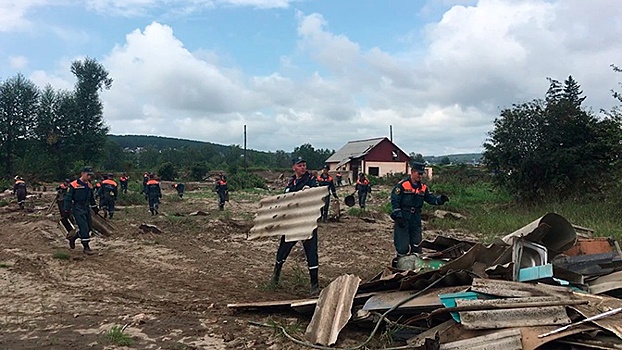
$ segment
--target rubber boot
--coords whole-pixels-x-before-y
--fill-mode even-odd
[[[69,241],[69,245],[70,249],[75,249],[76,246],[75,243],[78,237],[76,230],[71,230],[66,236],[67,240]]]
[[[319,273],[317,268],[313,269],[309,269],[310,280],[310,296],[314,297],[319,295],[320,290],[319,287]]]
[[[110,212],[109,215],[109,219],[112,219],[113,217],[114,212]]]
[[[154,209],[151,209],[150,207],[150,212],[152,216],[156,214],[155,213]]]
[[[282,269],[283,263],[277,263],[279,262],[275,263],[274,270],[270,281],[270,285],[271,287],[275,287],[278,285],[280,278],[281,271]]]
[[[88,255],[93,255],[94,253],[93,249],[92,251],[91,249],[88,242],[82,242],[83,248],[83,253],[84,253]]]

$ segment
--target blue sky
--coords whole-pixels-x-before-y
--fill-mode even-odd
[[[479,151],[500,110],[521,102],[543,97],[548,86],[547,77],[563,80],[572,74],[588,97],[585,104],[596,112],[616,105],[611,93],[622,79],[608,65],[622,65],[622,8],[616,0],[513,1],[509,0],[397,0],[391,1],[281,0],[0,0],[0,80],[22,73],[41,87],[49,84],[60,89],[71,89],[75,81],[69,70],[72,61],[87,56],[95,58],[106,67],[114,81],[111,89],[102,93],[105,119],[113,134],[144,134],[193,139],[224,144],[243,144],[243,126],[247,124],[248,148],[270,151],[290,150],[306,142],[315,147],[337,149],[350,140],[389,136],[389,125],[393,126],[394,141],[407,152],[438,155]]]

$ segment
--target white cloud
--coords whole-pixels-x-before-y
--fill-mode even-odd
[[[18,30],[24,30],[30,28],[32,24],[26,17],[27,12],[32,8],[47,3],[47,0],[2,0],[0,3],[0,32],[6,32]]]
[[[9,63],[10,67],[19,70],[26,68],[28,64],[28,60],[26,57],[22,56],[10,56],[9,59]]]

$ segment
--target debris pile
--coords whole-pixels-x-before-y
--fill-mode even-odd
[[[322,291],[318,299],[269,303],[229,304],[230,309],[290,308],[303,313],[313,311],[313,317],[304,335],[306,343],[331,346],[338,342],[339,333],[346,323],[370,323],[375,333],[381,325],[397,329],[393,338],[404,349],[534,349],[542,347],[554,349],[622,349],[622,254],[618,243],[612,239],[591,237],[591,230],[571,224],[560,215],[549,213],[520,229],[487,245],[441,236],[421,244],[425,252],[400,258],[395,267],[388,267],[369,281],[362,283],[357,276],[345,275],[335,280]]]

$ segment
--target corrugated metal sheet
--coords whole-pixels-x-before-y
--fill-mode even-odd
[[[305,332],[305,338],[315,344],[320,344],[326,346],[334,344],[337,340],[340,331],[345,326],[352,315],[351,311],[355,294],[361,281],[359,277],[352,275],[344,275],[331,282],[321,293],[313,317]]]
[[[317,228],[317,220],[320,216],[320,210],[324,203],[323,199],[327,194],[326,187],[318,187],[301,191],[283,194],[262,199],[260,202],[260,208],[257,212],[254,221],[254,225],[251,229],[247,239],[251,240],[260,237],[279,236],[284,235],[287,242],[303,240],[310,238],[314,229]]]
[[[539,243],[545,246],[549,251],[555,253],[548,255],[554,256],[565,251],[575,244],[577,237],[574,227],[563,217],[554,213],[547,213],[547,214],[516,231],[505,236],[501,239],[507,244],[511,244],[515,238],[525,237],[527,241]]]
[[[521,334],[520,329],[509,329],[482,336],[472,338],[443,344],[442,343],[439,350],[461,350],[465,349],[474,350],[522,350]]]
[[[571,322],[566,313],[564,306],[555,306],[531,307],[504,309],[503,306],[511,304],[514,308],[518,304],[525,304],[543,302],[549,302],[560,301],[555,297],[535,297],[531,298],[518,298],[487,300],[456,300],[457,306],[489,306],[496,309],[492,310],[468,311],[460,312],[461,323],[468,329],[495,329],[513,327],[539,326],[550,325],[564,325]]]

